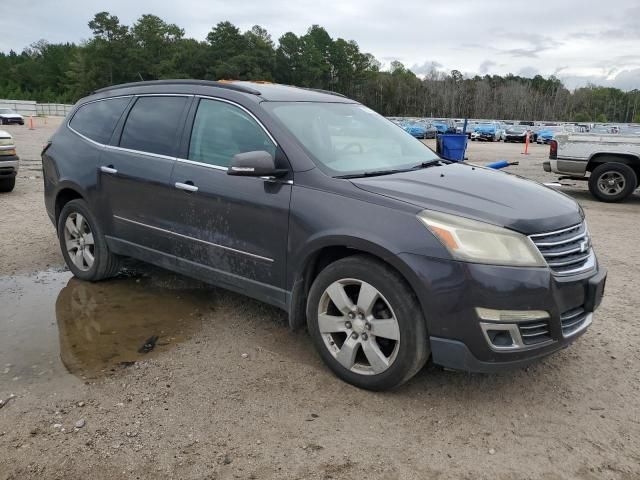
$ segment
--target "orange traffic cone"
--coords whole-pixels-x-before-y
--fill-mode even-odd
[[[520,153],[524,155],[529,155],[528,150],[529,145],[530,141],[530,132],[528,131],[526,135],[525,142],[525,147],[524,152]]]
[[[29,130],[33,130],[35,129],[34,126],[33,117],[32,114],[29,118]]]

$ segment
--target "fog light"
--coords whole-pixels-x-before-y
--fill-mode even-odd
[[[506,347],[513,346],[514,342],[509,331],[491,330],[487,330],[487,335],[491,344],[497,347]]]
[[[538,310],[525,310],[521,311],[515,310],[499,310],[477,307],[476,312],[480,319],[488,321],[503,322],[515,322],[537,320],[545,319],[549,318],[549,312]]]

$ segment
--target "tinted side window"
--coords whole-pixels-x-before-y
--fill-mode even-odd
[[[176,155],[179,129],[183,111],[187,101],[187,97],[162,97],[139,97],[131,110],[126,121],[121,137],[120,147],[146,152],[170,156]]]
[[[70,125],[77,132],[99,143],[105,144],[109,141],[117,123],[129,102],[131,97],[122,97],[89,103],[79,108],[71,120]]]
[[[224,167],[228,167],[232,158],[235,154],[261,150],[269,152],[275,157],[276,148],[274,144],[265,132],[255,120],[243,110],[233,105],[219,101],[202,99],[199,104],[195,119],[190,142],[189,159],[196,161]]]

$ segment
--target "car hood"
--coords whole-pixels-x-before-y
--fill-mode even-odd
[[[7,118],[22,118],[22,116],[18,114],[0,114],[0,117]]]
[[[486,168],[454,163],[401,173],[374,177],[352,179],[353,184],[366,191],[399,200],[423,209],[428,209],[457,215],[505,227],[526,234],[531,234],[556,230],[580,223],[583,218],[582,210],[573,199],[539,183],[506,173]]]

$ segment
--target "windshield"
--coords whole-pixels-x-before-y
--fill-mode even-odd
[[[372,172],[407,169],[423,163],[438,160],[438,156],[421,142],[369,108],[358,104],[301,102],[264,102],[262,105],[281,121],[311,155],[322,169],[335,176],[364,174],[366,172]]]
[[[508,131],[512,132],[516,132],[523,133],[527,130],[525,127],[516,126],[514,127],[509,127]]]

